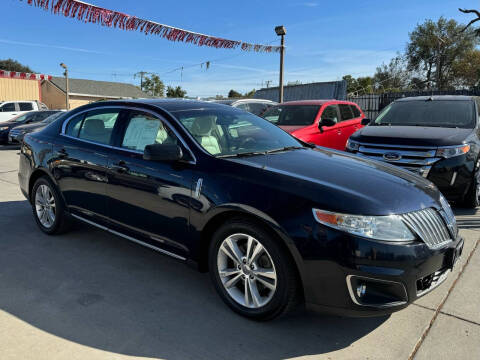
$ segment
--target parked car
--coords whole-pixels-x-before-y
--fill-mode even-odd
[[[326,147],[340,150],[344,150],[348,139],[353,133],[362,127],[362,120],[366,117],[357,104],[351,102],[334,100],[308,100],[306,101],[298,101],[286,102],[272,107],[262,115],[263,118],[280,127],[302,141]]]
[[[6,122],[0,123],[0,143],[9,143],[9,134],[12,129],[16,127],[21,125],[28,124],[37,123],[45,119],[51,115],[59,111],[53,111],[47,110],[49,111],[32,111],[18,116]]]
[[[415,97],[398,100],[386,107],[370,125],[353,135],[348,142],[347,151],[403,167],[424,177],[435,183],[448,200],[457,202],[466,207],[475,207],[479,206],[480,184],[480,138],[480,128],[479,121],[480,103],[478,98],[463,96],[432,96],[430,97]]]
[[[40,229],[47,234],[55,234],[66,230],[71,217],[190,264],[197,264],[201,271],[209,270],[216,290],[225,303],[241,315],[255,319],[270,319],[287,312],[303,299],[310,308],[348,315],[381,315],[401,309],[438,286],[447,277],[463,247],[450,206],[431,182],[395,167],[342,152],[316,147],[308,147],[274,125],[252,114],[214,103],[192,101],[148,99],[99,102],[77,108],[40,131],[26,135],[20,150],[19,181],[22,191],[31,204],[34,217]]]
[[[231,106],[243,110],[250,112],[258,116],[260,116],[267,110],[271,107],[277,104],[276,102],[268,100],[262,99],[229,99],[227,100],[212,100],[212,102],[218,103]]]
[[[6,101],[4,102],[0,102],[0,123],[8,121],[18,116],[30,111],[48,110],[48,107],[44,104],[38,101]]]
[[[43,120],[39,122],[34,122],[23,125],[17,126],[11,129],[8,135],[8,143],[21,143],[25,135],[32,132],[41,130],[49,124],[61,116],[65,114],[65,111],[61,110],[62,111],[45,111],[52,114],[49,115]]]

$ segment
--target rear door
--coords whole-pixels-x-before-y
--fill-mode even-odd
[[[353,127],[353,131],[352,133],[358,130],[364,126],[360,124],[364,116],[362,112],[358,106],[353,104],[350,104],[351,109],[353,113],[354,118]]]
[[[356,118],[352,109],[351,105],[347,104],[338,104],[339,108],[341,117],[341,123],[338,140],[337,146],[336,148],[340,150],[345,150],[346,144],[349,137],[355,132],[360,120]]]
[[[54,157],[51,162],[52,171],[58,182],[60,190],[66,201],[69,211],[74,215],[102,224],[107,224],[107,208],[106,191],[108,158],[111,152],[110,148],[118,119],[124,114],[120,108],[101,108],[78,114],[70,119],[62,132],[62,136],[58,136],[53,146]]]

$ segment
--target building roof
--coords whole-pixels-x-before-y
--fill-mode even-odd
[[[113,98],[144,98],[150,97],[139,89],[139,88],[132,84],[116,82],[112,82],[78,79],[69,79],[69,94],[100,97]],[[52,77],[50,81],[64,93],[66,90],[66,82],[64,77]]]

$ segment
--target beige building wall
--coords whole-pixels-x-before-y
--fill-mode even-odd
[[[97,98],[93,98],[80,96],[70,96],[69,99],[70,99],[69,104],[70,102],[70,109],[73,109],[78,107],[84,105],[88,104],[97,100]]]
[[[46,104],[49,109],[66,109],[65,98],[65,93],[60,90],[49,81],[43,81],[41,85],[42,93],[42,99],[44,104]]]
[[[41,101],[40,84],[38,80],[28,80],[20,79],[4,78],[0,78],[0,101],[15,100],[37,100]]]

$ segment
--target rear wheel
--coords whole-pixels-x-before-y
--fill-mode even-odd
[[[479,206],[480,206],[480,171],[477,169],[473,177],[473,180],[471,185],[467,193],[464,198],[463,202],[463,206],[467,208],[475,208]]]
[[[277,244],[276,240],[261,227],[244,219],[235,219],[221,226],[214,235],[209,254],[210,272],[212,279],[217,291],[226,304],[236,312],[246,317],[258,320],[269,320],[286,313],[294,307],[299,297],[298,282],[293,262],[283,248]]]
[[[50,180],[46,177],[40,177],[35,183],[32,190],[32,208],[35,219],[38,225],[42,231],[50,235],[62,233],[68,229],[69,221],[68,217],[65,211],[65,207],[61,198],[56,188]]]

